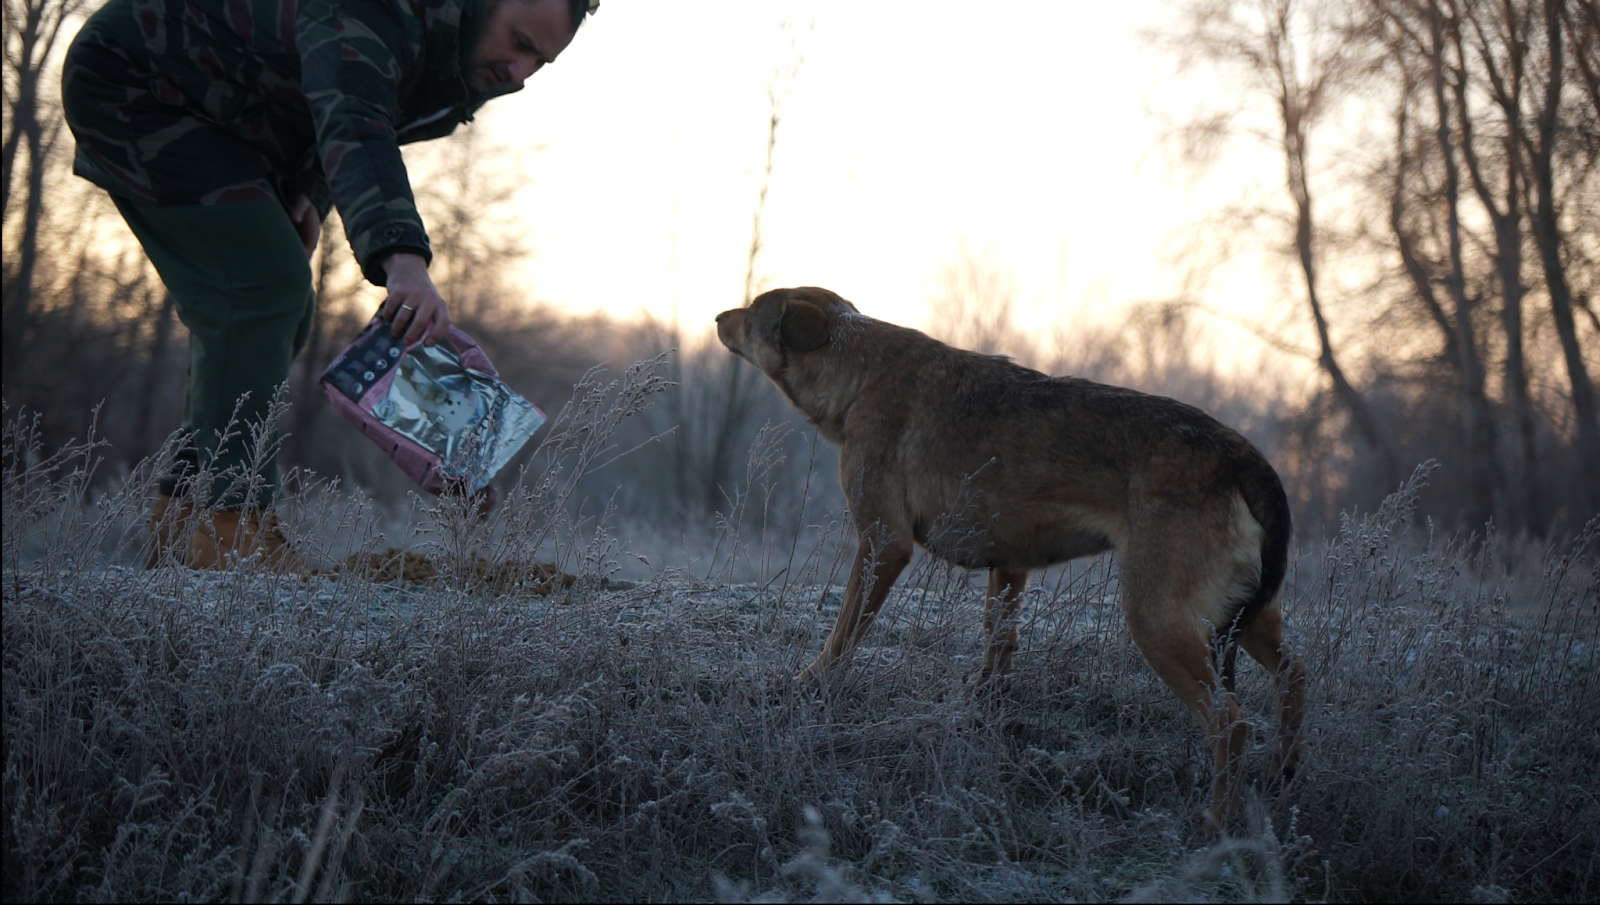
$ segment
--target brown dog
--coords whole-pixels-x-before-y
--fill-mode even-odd
[[[869,318],[831,291],[809,287],[774,290],[717,317],[719,340],[770,378],[825,438],[841,447],[841,481],[860,540],[839,618],[822,652],[798,678],[813,677],[844,661],[864,634],[918,543],[934,555],[963,567],[988,569],[984,677],[1006,672],[1018,642],[1017,611],[1029,571],[1086,555],[1115,550],[1123,573],[1123,606],[1133,640],[1154,670],[1199,718],[1216,755],[1210,820],[1216,827],[1237,808],[1239,768],[1248,730],[1231,693],[1235,643],[1277,677],[1279,700],[1276,776],[1289,777],[1297,761],[1305,666],[1283,643],[1279,601],[1291,526],[1286,496],[1276,473],[1250,441],[1196,408],[1168,399],[1078,379],[1050,377],[996,357],[951,348],[919,332]],[[1226,632],[1219,692],[1212,642],[1215,631]]]

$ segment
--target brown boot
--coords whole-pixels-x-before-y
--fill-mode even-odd
[[[253,508],[246,509],[223,509],[213,513],[208,524],[202,523],[194,534],[188,550],[188,566],[198,569],[224,569],[244,558],[260,554],[267,568],[280,573],[305,572],[306,561],[291,549],[273,510]]]
[[[170,556],[177,565],[187,565],[191,536],[194,530],[195,507],[189,497],[187,487],[177,475],[160,478],[158,497],[152,509],[150,540],[146,552],[145,569],[153,569],[165,558]]]

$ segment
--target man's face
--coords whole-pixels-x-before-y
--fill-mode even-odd
[[[473,90],[486,95],[503,94],[521,88],[525,80],[544,65],[554,62],[573,37],[570,26],[566,0],[504,0],[490,13],[463,75]]]

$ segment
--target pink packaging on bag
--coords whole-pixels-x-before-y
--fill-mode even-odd
[[[437,494],[451,489],[472,493],[482,489],[545,421],[545,415],[500,381],[486,354],[466,333],[452,327],[444,339],[431,348],[420,343],[408,347],[392,334],[390,326],[377,316],[334,360],[321,376],[320,384],[333,405],[427,491]]]

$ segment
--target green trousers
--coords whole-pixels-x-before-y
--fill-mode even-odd
[[[292,360],[305,342],[313,322],[315,302],[308,259],[300,239],[284,208],[276,200],[189,206],[159,206],[114,196],[117,206],[171,293],[180,319],[190,332],[190,361],[182,427],[190,438],[178,454],[178,473],[191,475],[203,469],[219,476],[207,486],[186,485],[198,503],[230,507],[270,505],[282,482],[276,461],[278,428],[268,417],[275,392],[288,380]]]

